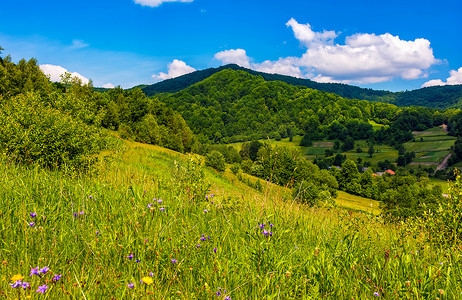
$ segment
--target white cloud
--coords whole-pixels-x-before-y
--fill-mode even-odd
[[[45,75],[49,76],[51,81],[58,82],[62,81],[61,80],[60,76],[66,72],[67,72],[71,73],[66,69],[60,66],[53,65],[47,64],[42,64],[44,65],[40,65],[40,68]],[[80,79],[81,80],[83,84],[88,84],[90,80],[86,78],[78,73],[74,72],[70,74],[72,77],[76,77]]]
[[[244,49],[227,50],[215,54],[216,59],[221,60],[224,64],[235,63],[245,67],[260,71],[309,78],[321,82],[362,83],[375,83],[392,80],[394,78],[400,78],[408,80],[427,77],[426,69],[440,62],[434,56],[428,40],[420,38],[413,41],[402,40],[397,36],[387,33],[381,35],[371,34],[356,34],[346,37],[344,44],[333,43],[338,34],[334,31],[313,32],[310,24],[299,24],[293,17],[285,24],[293,30],[295,38],[299,40],[308,50],[299,58],[292,57],[280,58],[276,61],[265,61],[261,63],[251,63],[251,59]]]
[[[219,52],[214,55],[215,59],[222,61],[223,64],[237,64],[243,67],[267,73],[287,75],[302,78],[304,77],[301,71],[295,64],[298,58],[281,58],[277,61],[272,61],[268,60],[261,63],[252,63],[249,61],[253,60],[245,53],[247,52],[243,49],[232,49]]]
[[[134,0],[134,2],[143,6],[156,7],[160,6],[162,3],[169,2],[192,2],[195,0]]]
[[[85,48],[89,46],[90,45],[81,40],[73,40],[72,43],[73,44],[69,47],[72,49],[80,49]]]
[[[219,52],[215,54],[214,58],[223,62],[223,64],[237,64],[243,67],[247,68],[251,68],[250,63],[250,59],[247,55],[245,50],[243,49],[230,49],[232,50],[227,50]]]
[[[106,84],[105,84],[101,87],[106,88],[111,89],[116,87],[111,83],[108,83]]]
[[[458,85],[462,84],[462,67],[457,70],[451,70],[450,73],[451,76],[444,82],[443,81],[439,79],[435,80],[431,80],[426,82],[421,86],[424,87],[437,86],[450,85]]]
[[[184,62],[180,60],[175,59],[170,63],[168,65],[168,73],[166,73],[160,72],[157,76],[156,74],[152,75],[152,78],[157,79],[164,80],[173,78],[190,73],[196,71],[196,69],[190,66],[189,66]]]

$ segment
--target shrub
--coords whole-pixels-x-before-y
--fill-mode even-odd
[[[216,151],[212,151],[212,152],[206,155],[205,165],[208,166],[209,166],[219,171],[225,171],[225,161],[224,157],[220,152]]]
[[[87,125],[80,120],[47,105],[36,92],[19,95],[8,100],[0,99],[0,148],[10,157],[20,162],[27,163],[36,163],[48,167],[60,167],[64,165],[79,167],[88,166],[94,160],[93,155],[99,152],[104,146],[104,140],[100,131],[93,127]]]

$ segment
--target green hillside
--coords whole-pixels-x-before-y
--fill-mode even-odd
[[[397,92],[382,91],[362,88],[345,84],[331,83],[320,83],[306,79],[302,79],[284,75],[276,74],[270,74],[247,69],[234,64],[230,64],[216,68],[211,68],[194,72],[171,79],[166,80],[150,85],[141,85],[136,87],[141,88],[146,95],[153,96],[162,93],[176,93],[206,79],[214,74],[226,69],[239,70],[244,71],[250,74],[260,76],[267,81],[281,81],[292,85],[305,87],[317,90],[336,94],[344,98],[365,100],[378,102],[391,103],[401,107],[406,107],[414,105],[440,109],[453,108],[462,108],[462,85],[448,86],[438,86],[418,89],[413,91]]]

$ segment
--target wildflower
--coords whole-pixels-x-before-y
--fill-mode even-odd
[[[128,288],[129,288],[133,289],[134,287],[134,283],[129,283],[127,284]]]
[[[13,281],[20,281],[25,278],[23,277],[25,276],[23,276],[19,274],[15,275],[10,279]]]
[[[96,231],[96,235],[98,235],[100,232],[101,231]]]
[[[381,295],[377,292],[373,292],[375,293],[373,295],[377,297]]]
[[[49,270],[50,268],[46,266],[44,267],[38,271],[39,273],[46,274]]]
[[[149,203],[147,206],[147,208],[151,208],[153,205],[153,203]]]
[[[150,271],[149,276],[153,277],[155,275],[151,272]]]
[[[31,272],[29,276],[37,275],[37,276],[41,277],[41,276],[38,270],[39,269],[38,265],[35,269],[31,269]]]
[[[265,234],[263,235],[268,236],[269,232],[270,231],[264,230],[263,230],[262,234]]]
[[[83,215],[84,213],[84,211],[80,211],[79,215]]]
[[[207,238],[203,236],[203,237],[200,238],[201,241],[205,241]]]
[[[60,280],[61,276],[61,274],[57,275],[59,274],[55,274],[53,278],[51,279],[56,282]]]
[[[152,284],[153,283],[153,279],[150,277],[147,276],[142,278],[142,282],[148,285]]]
[[[135,256],[131,253],[130,255],[126,256],[129,260],[130,260]]]
[[[205,208],[204,213],[207,213],[209,211],[206,209]]]
[[[231,297],[230,296],[226,296],[225,295],[224,300],[231,300]]]
[[[200,244],[197,244],[196,247],[199,248],[200,246]]]
[[[265,225],[266,224],[259,224],[259,226],[263,231],[263,229]]]
[[[11,283],[10,285],[12,288],[16,288],[22,285],[22,281],[20,280],[15,281],[12,285]]]
[[[270,226],[270,228],[274,227],[275,225],[271,223]]]
[[[25,289],[30,288],[30,286],[29,282],[23,282],[21,286],[23,289],[23,290],[27,290]]]
[[[73,213],[74,217],[78,217],[78,213]]]
[[[162,203],[162,199],[158,199],[157,201],[159,204]]]
[[[33,218],[35,218],[37,214],[36,212],[32,212],[31,214],[30,212],[30,216]]]
[[[160,210],[161,211],[163,212],[165,209],[164,207],[161,207]]]
[[[43,294],[43,293],[47,292],[46,291],[49,287],[45,284],[43,285],[38,287],[38,290],[37,288],[36,293],[40,293],[39,292]]]
[[[443,265],[443,262],[438,263],[441,265]]]
[[[177,263],[177,260],[175,259],[171,259],[171,260],[173,264]]]
[[[216,246],[213,251],[214,251],[215,255],[217,251],[217,250]]]
[[[26,223],[31,227],[33,227],[35,223],[36,222],[32,222],[30,223]]]
[[[134,262],[138,263],[141,263],[141,260],[138,259]]]

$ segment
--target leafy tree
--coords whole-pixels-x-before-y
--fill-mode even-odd
[[[209,166],[219,171],[225,171],[225,161],[224,157],[220,152],[216,151],[212,151],[212,152],[206,155],[205,165],[208,166]]]

